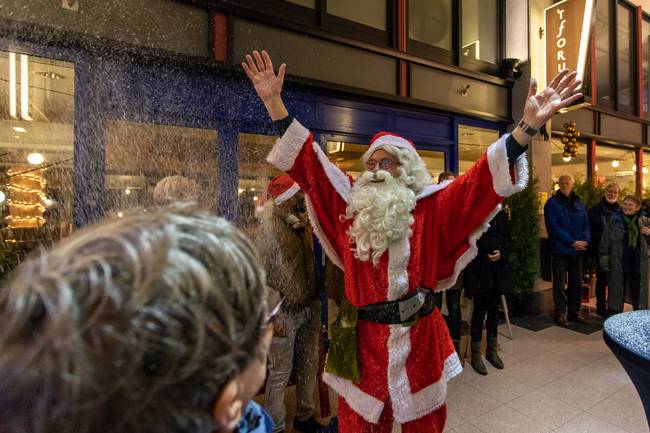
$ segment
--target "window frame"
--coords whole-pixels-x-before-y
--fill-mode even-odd
[[[630,4],[625,0],[610,1],[610,49],[613,43],[614,49],[610,53],[610,67],[613,71],[612,78],[610,85],[614,90],[614,106],[616,111],[632,115],[639,115],[637,107],[638,96],[637,93],[637,83],[638,81],[637,62],[641,60],[636,58],[637,32],[636,11],[634,6]],[[618,6],[626,8],[630,15],[630,26],[629,30],[630,38],[630,51],[629,55],[630,61],[629,68],[631,69],[630,86],[631,111],[621,111],[619,101],[618,76],[619,78],[618,59]]]

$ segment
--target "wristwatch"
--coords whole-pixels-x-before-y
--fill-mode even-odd
[[[522,119],[517,126],[525,133],[531,136],[532,137],[536,135],[539,131],[539,129],[534,128],[529,125]]]

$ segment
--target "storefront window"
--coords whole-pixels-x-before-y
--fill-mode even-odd
[[[384,31],[387,30],[387,2],[384,0],[357,0],[353,1],[345,0],[327,0],[327,13],[339,17]]]
[[[492,63],[496,63],[497,59],[498,22],[497,15],[498,9],[497,4],[497,0],[462,0],[462,23],[461,56],[473,59],[480,60]]]
[[[255,210],[265,201],[265,192],[268,182],[276,176],[284,173],[266,162],[266,158],[278,137],[272,136],[241,133],[238,139],[238,202],[235,220],[237,226],[246,231],[252,231],[259,221]]]
[[[643,196],[644,200],[650,199],[650,151],[644,149],[643,154],[643,176],[641,177],[643,180]]]
[[[632,114],[635,112],[634,72],[634,63],[631,54],[634,45],[632,32],[634,15],[632,9],[625,5],[617,2],[617,49],[616,53],[617,69],[617,110]]]
[[[561,175],[571,175],[576,181],[583,181],[587,180],[587,147],[583,144],[579,145],[576,156],[570,157],[563,157],[564,145],[559,138],[554,137],[551,141],[551,153],[552,175],[552,180],[555,184]]]
[[[635,154],[633,149],[619,148],[598,144],[596,148],[596,166],[594,167],[595,175],[595,181],[602,184],[614,181],[618,183],[624,193],[635,193],[636,189],[636,167]]]
[[[121,217],[124,212],[132,212],[143,211],[154,205],[153,194],[156,184],[162,179],[169,176],[181,176],[187,179],[187,186],[198,191],[198,205],[215,212],[218,192],[217,131],[193,128],[121,121],[108,121],[105,128],[105,158],[106,173],[105,178],[106,212],[108,216]]]
[[[650,105],[648,105],[650,101],[650,85],[648,82],[650,79],[650,21],[643,19],[641,29],[641,38],[643,45],[643,113],[646,119],[650,119]]]
[[[596,24],[595,28],[596,48],[596,89],[598,105],[614,108],[614,100],[613,89],[611,85],[611,66],[610,55],[611,51],[610,30],[610,0],[600,0],[596,2]]]
[[[347,174],[356,179],[365,169],[361,158],[368,148],[368,145],[356,144],[339,141],[327,141],[327,153],[330,160],[339,168]],[[418,151],[435,183],[439,174],[445,171],[445,153],[440,151],[418,150]]]
[[[499,136],[499,132],[495,130],[464,125],[459,125],[458,130],[459,154],[459,174],[464,174],[487,150],[488,146],[498,140]]]
[[[52,60],[14,52],[0,52],[0,146],[0,247],[3,251],[3,258],[7,254],[15,254],[18,258],[40,245],[47,245],[69,234],[72,229],[73,188],[72,183],[74,144],[74,118],[75,68],[73,63]]]
[[[452,0],[409,0],[409,35],[410,39],[449,51],[452,51]]]

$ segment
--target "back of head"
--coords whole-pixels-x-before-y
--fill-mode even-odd
[[[449,180],[453,180],[455,179],[455,175],[453,172],[449,171],[444,171],[440,173],[438,177],[438,183],[440,183]]]
[[[166,177],[160,180],[156,185],[153,192],[153,200],[155,205],[164,206],[176,203],[194,203],[198,202],[198,197],[199,189],[197,183],[193,180],[186,177],[176,175]]]
[[[82,230],[54,249],[23,263],[0,295],[0,430],[15,433],[84,433],[213,432],[212,409],[222,387],[255,358],[266,315],[265,279],[253,247],[243,235],[225,220],[204,213],[176,210],[135,215]]]

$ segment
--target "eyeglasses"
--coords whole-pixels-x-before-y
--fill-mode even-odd
[[[366,168],[371,171],[376,169],[378,166],[380,170],[390,170],[394,166],[399,165],[399,163],[387,158],[385,158],[378,161],[373,159],[368,160],[365,164]]]

